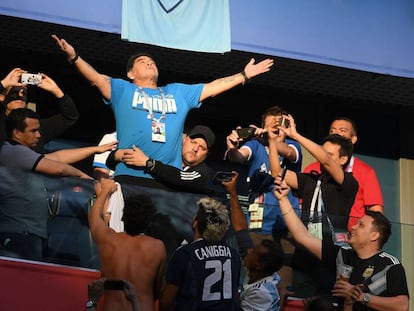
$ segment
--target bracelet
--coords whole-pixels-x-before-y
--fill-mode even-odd
[[[293,209],[292,206],[287,212],[283,213],[282,212],[282,216],[284,216],[290,213]]]
[[[72,59],[68,60],[71,65],[74,65],[77,60],[78,60],[79,56],[77,52],[78,51],[75,51],[75,55]]]
[[[244,80],[242,83],[243,86],[244,84],[249,82],[250,80],[247,76],[244,69],[243,71],[242,69],[241,74]]]

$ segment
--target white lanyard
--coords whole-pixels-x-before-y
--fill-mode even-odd
[[[145,103],[148,108],[148,114],[147,118],[158,123],[159,123],[165,120],[166,118],[167,105],[166,98],[163,91],[161,87],[157,87],[160,93],[162,101],[162,113],[160,118],[156,119],[154,116],[152,104],[150,102],[148,94],[144,91],[144,89],[138,86],[137,86],[144,99]]]
[[[317,211],[319,216],[322,210],[322,204],[321,185],[321,179],[318,179],[314,192],[311,203],[310,209],[311,215],[313,215],[317,197],[318,199],[318,204]],[[312,219],[313,217],[314,216],[309,217]]]
[[[313,219],[314,211],[316,198],[318,197],[318,202],[317,213],[318,217],[322,218],[322,209],[325,210],[324,206],[323,205],[322,193],[321,188],[321,177],[320,177],[317,182],[311,203],[310,212],[310,220],[312,223]],[[325,211],[327,220],[332,236],[333,240],[335,238],[335,234],[334,227],[327,212]]]

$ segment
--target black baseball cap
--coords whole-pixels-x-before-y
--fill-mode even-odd
[[[189,131],[188,136],[191,138],[202,138],[206,141],[208,149],[209,149],[214,145],[215,139],[215,135],[209,127],[201,125],[196,125]]]

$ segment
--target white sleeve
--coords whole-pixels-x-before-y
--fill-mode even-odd
[[[95,167],[99,167],[104,168],[109,170],[106,165],[106,161],[110,153],[110,151],[106,151],[106,152],[99,154],[95,154],[94,157],[92,166],[95,168]],[[112,132],[114,133],[107,134],[103,136],[103,137],[99,143],[99,145],[102,145],[117,140],[117,136],[116,132]],[[110,175],[114,174],[113,173],[112,170]]]

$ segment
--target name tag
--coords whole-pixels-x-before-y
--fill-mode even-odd
[[[322,222],[309,222],[307,226],[308,230],[308,232],[312,234],[313,236],[317,237],[317,238],[322,240]]]
[[[152,141],[157,142],[166,142],[166,136],[165,127],[165,123],[162,122],[152,121]]]

